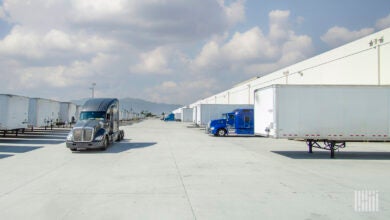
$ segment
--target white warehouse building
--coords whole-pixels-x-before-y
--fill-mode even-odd
[[[275,84],[293,84],[342,85],[390,85],[390,28],[386,29],[350,43],[306,60],[279,70],[264,76],[255,78],[239,84],[232,88],[189,105],[191,109],[198,104],[254,104],[254,91],[260,88]]]

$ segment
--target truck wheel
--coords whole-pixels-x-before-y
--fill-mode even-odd
[[[108,147],[108,137],[105,137],[103,141],[103,146],[101,148],[102,151],[106,150]]]
[[[217,132],[217,136],[225,136],[226,134],[226,130],[224,129],[219,129]]]

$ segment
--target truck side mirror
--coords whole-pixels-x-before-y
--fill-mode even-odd
[[[106,117],[107,120],[110,120],[110,114],[107,114]]]

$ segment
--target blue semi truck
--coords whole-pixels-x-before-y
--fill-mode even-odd
[[[164,119],[164,121],[175,121],[175,115],[172,113],[168,114]]]
[[[223,114],[223,118],[221,119],[212,120],[208,123],[207,130],[209,134],[213,134],[215,136],[238,135],[254,135],[254,113],[253,109],[237,109],[232,112],[227,113]]]

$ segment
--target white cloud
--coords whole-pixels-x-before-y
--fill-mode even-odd
[[[312,39],[309,37],[304,35],[298,36],[293,34],[289,37],[288,41],[284,42],[283,46],[281,48],[281,52],[278,57],[278,60],[270,62],[261,62],[253,64],[248,65],[244,67],[245,72],[252,73],[269,73],[275,71],[276,69],[284,67],[303,60],[309,56],[313,51]]]
[[[245,73],[251,75],[263,73],[264,74],[274,70],[301,60],[312,54],[313,50],[312,40],[309,36],[303,35],[296,35],[292,29],[289,22],[290,11],[277,11],[269,12],[270,24],[269,34],[265,35],[259,27],[255,27],[243,33],[236,32],[231,39],[224,43],[218,43],[215,41],[211,41],[205,44],[198,56],[194,59],[192,68],[196,71],[200,72],[203,70],[214,71],[229,72],[237,77],[237,73]],[[248,75],[242,78],[248,78]],[[238,74],[242,77],[244,75]]]
[[[219,62],[218,59],[220,55],[220,49],[218,43],[215,42],[215,41],[211,41],[204,45],[200,53],[196,59],[194,61],[194,65],[197,67],[201,68],[205,68],[211,65],[220,63]]]
[[[172,104],[172,99],[169,97],[175,97],[173,103],[180,104],[188,104],[188,95],[185,91],[191,91],[191,93],[195,94],[199,97],[205,97],[210,96],[215,88],[219,88],[216,80],[212,78],[198,78],[190,81],[186,80],[179,82],[169,81],[165,81],[158,85],[154,87],[147,89],[146,92],[152,101],[159,102],[171,102]]]
[[[364,28],[360,30],[356,31],[352,31],[348,29],[343,27],[336,26],[331,28],[322,36],[321,35],[321,40],[323,41],[330,46],[335,47],[340,46],[344,44],[363,37],[368,35],[374,32],[374,28]]]
[[[108,1],[100,0],[96,1],[90,0],[83,1],[75,0],[71,2],[69,14],[73,23],[97,32],[113,33],[117,37],[124,39],[133,39],[138,47],[152,44],[156,47],[160,42],[171,43],[186,42],[200,39],[201,38],[205,39],[215,34],[220,34],[236,23],[242,21],[245,17],[244,0],[231,1],[231,4],[225,5],[224,1],[216,0],[190,0],[186,1],[180,0],[161,1],[153,0],[146,0],[142,1],[134,0],[129,1],[121,0]]]
[[[171,52],[169,48],[160,47],[148,52],[140,54],[140,63],[139,63],[134,67],[130,67],[130,71],[137,73],[161,74],[168,74],[172,72],[173,71],[169,69],[169,56],[171,56]]]
[[[34,91],[27,95],[32,95],[41,90],[50,91],[65,91],[60,95],[70,95],[78,92],[81,94],[80,90],[85,90],[90,83],[94,81],[100,85],[109,84],[108,77],[112,81],[116,80],[118,75],[114,71],[110,71],[114,68],[110,65],[117,64],[118,56],[100,53],[88,61],[74,61],[68,65],[38,66],[24,66],[17,62],[10,62],[7,64],[2,64],[8,67],[7,74],[2,75],[4,81],[0,81],[0,87],[12,90],[24,89],[22,91]]]
[[[35,88],[40,88],[44,87],[49,88],[59,88],[68,86],[73,82],[72,78],[67,76],[65,72],[66,67],[60,66],[54,67],[33,67],[24,69],[20,77],[20,84],[24,87],[28,89]]]
[[[280,42],[285,40],[288,38],[289,34],[288,32],[291,30],[289,21],[290,15],[290,11],[274,10],[276,11],[271,11],[269,14],[270,24],[270,28],[269,39],[274,42]]]
[[[253,27],[241,32],[233,29],[236,25],[246,20],[246,0],[146,0],[142,1],[136,0],[36,0],[32,1],[16,0],[3,0],[0,10],[0,16],[4,17],[12,29],[0,40],[0,68],[7,71],[0,86],[10,93],[21,91],[33,96],[60,96],[78,98],[88,96],[91,82],[97,82],[97,94],[116,97],[124,97],[128,96],[158,101],[181,103],[185,104],[195,99],[208,96],[259,72],[266,73],[261,65],[275,66],[286,65],[309,54],[312,45],[310,37],[295,34],[289,21],[292,14],[288,11],[273,11],[269,13],[269,30]]]
[[[10,34],[6,36],[3,40],[0,41],[0,54],[7,55],[19,55],[31,58],[41,58],[44,52],[39,49],[41,45],[40,43],[41,39],[37,34],[32,33],[24,31],[22,27],[16,25],[12,30]]]
[[[66,55],[69,57],[77,57],[84,54],[93,54],[110,51],[116,48],[118,44],[114,40],[102,38],[101,36],[95,35],[89,35],[83,32],[77,33],[67,33],[61,30],[55,29],[48,30],[48,32],[42,32],[30,30],[22,26],[14,26],[9,34],[2,40],[0,40],[0,54],[5,55],[45,61],[47,59],[51,59],[57,57],[57,59],[63,59]]]
[[[67,34],[59,30],[53,29],[54,30],[50,30],[43,38],[43,42],[45,42],[45,47],[52,49],[68,50],[71,49],[73,44],[72,41],[71,37]]]
[[[117,16],[119,14],[123,14],[125,11],[127,7],[126,1],[122,0],[109,0],[111,1],[103,0],[82,0],[84,1],[76,0],[72,0],[71,3],[72,7],[75,11],[76,14],[80,16],[85,16],[85,19],[89,19],[106,18],[113,16]]]
[[[255,27],[246,32],[242,33],[235,33],[233,37],[227,44],[223,46],[222,51],[223,54],[226,54],[231,61],[250,60],[262,58],[268,59],[273,57],[276,55],[276,51],[269,39],[266,37],[258,27]]]
[[[3,0],[3,7],[4,11],[8,14],[7,20],[11,23],[17,24],[37,30],[43,30],[52,29],[58,26],[62,26],[66,24],[69,14],[68,16],[69,5],[68,1],[62,0],[52,1],[54,0],[36,0],[32,1],[18,0]]]
[[[169,89],[176,88],[177,86],[177,84],[175,82],[171,81],[166,81],[162,83],[161,86],[162,89]]]
[[[222,8],[223,7],[228,20],[230,25],[234,25],[245,20],[246,15],[245,14],[245,0],[240,0],[233,2],[232,1],[230,5],[226,5],[226,4],[225,0],[218,0],[218,1]]]
[[[377,20],[375,24],[375,28],[363,28],[359,30],[351,30],[347,28],[338,26],[335,26],[329,29],[326,33],[321,36],[321,40],[330,46],[333,47],[341,46],[342,45],[358,39],[364,37],[373,33],[376,31],[382,30],[387,28],[390,27],[390,13],[389,15],[383,18]]]
[[[388,16],[378,20],[376,23],[375,27],[380,30],[385,29],[389,27],[390,27],[390,13]]]
[[[2,6],[0,6],[0,19],[2,19],[6,18],[6,15],[4,10]]]

